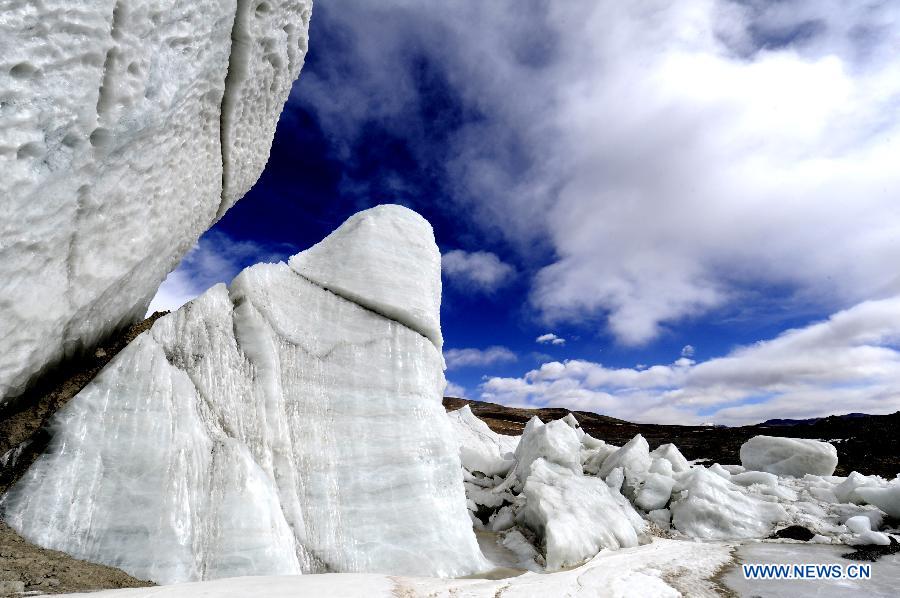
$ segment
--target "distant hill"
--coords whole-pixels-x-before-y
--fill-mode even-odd
[[[853,470],[866,474],[877,474],[891,479],[900,473],[900,411],[887,415],[872,415],[855,413],[803,420],[776,419],[753,425],[736,427],[682,426],[675,425],[639,424],[585,411],[573,411],[584,430],[593,436],[621,446],[639,432],[647,439],[651,448],[670,442],[676,444],[688,459],[707,459],[724,464],[740,464],[739,451],[741,444],[753,436],[762,435],[819,439],[833,442],[838,452],[839,462],[836,475],[847,475]],[[544,422],[562,418],[571,411],[560,408],[526,409],[508,407],[496,404],[449,397],[444,397],[444,406],[450,412],[468,404],[475,415],[487,423],[490,428],[501,434],[516,435],[521,433],[528,420],[536,414]]]
[[[764,426],[785,426],[806,425],[815,423],[825,418],[810,418],[806,419],[769,419],[757,425]],[[848,413],[850,414],[830,416],[834,417],[846,419],[873,417],[873,415],[861,413]]]

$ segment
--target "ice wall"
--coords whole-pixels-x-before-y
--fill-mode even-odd
[[[311,0],[106,0],[23,2],[0,0],[0,207],[0,337],[5,341],[0,357],[0,406],[16,396],[49,364],[94,343],[118,327],[141,317],[160,283],[203,232],[252,186],[267,161],[276,122],[305,55]]]
[[[229,288],[220,284],[178,311],[163,318],[118,355],[102,373],[55,416],[53,444],[0,503],[7,521],[29,540],[79,557],[120,567],[135,576],[165,583],[232,576],[337,571],[355,571],[444,576],[468,574],[486,568],[469,521],[456,442],[441,403],[444,381],[441,355],[431,340],[407,326],[328,291],[281,264],[260,264],[242,271]],[[392,280],[418,276],[424,289],[440,278],[439,254],[428,223],[413,212],[397,206],[380,206],[363,214],[369,225],[397,232],[391,241],[392,251],[430,254],[412,272],[377,266],[366,271],[372,288],[390,289]],[[363,253],[369,237],[340,233],[341,241]],[[391,301],[401,310],[419,300],[399,292]],[[353,278],[362,293],[365,276]]]

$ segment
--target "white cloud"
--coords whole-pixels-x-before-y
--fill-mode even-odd
[[[693,357],[694,353],[695,353],[695,349],[692,345],[688,344],[683,347],[681,351],[681,356],[684,357],[689,358]]]
[[[900,409],[900,296],[889,299],[865,302],[832,315],[828,320],[785,332],[774,339],[739,348],[725,356],[698,363],[684,356],[674,363],[643,368],[609,368],[597,363],[580,360],[547,363],[519,378],[489,378],[481,385],[481,399],[517,405],[543,406],[548,405],[588,410],[636,421],[679,423],[709,421],[726,424],[752,423],[775,417],[803,418],[851,412],[887,413]]]
[[[448,370],[466,367],[481,366],[487,366],[499,363],[506,363],[513,362],[517,360],[516,354],[506,347],[498,346],[493,346],[485,349],[470,348],[458,349],[449,349],[444,351],[444,356]]]
[[[291,253],[291,248],[284,247],[284,252],[271,251],[252,241],[236,241],[223,233],[211,232],[203,236],[184,258],[175,271],[171,272],[160,286],[150,304],[147,315],[157,311],[175,310],[201,294],[209,288],[220,282],[229,283],[236,274],[243,268],[258,262],[277,261],[284,258]]]
[[[553,333],[546,333],[539,336],[535,339],[537,343],[544,344],[550,344],[559,346],[564,345],[566,341],[564,338],[560,337]]]
[[[460,250],[452,250],[442,254],[442,273],[450,280],[466,287],[488,292],[495,290],[508,282],[514,274],[514,268],[501,260],[493,253],[481,251],[471,252]]]
[[[416,95],[414,57],[427,56],[467,106],[480,115],[448,138],[447,182],[460,212],[525,253],[547,241],[555,258],[536,275],[530,303],[549,323],[603,317],[610,331],[623,343],[638,345],[655,339],[667,324],[740,303],[748,289],[771,285],[788,291],[792,301],[826,312],[900,292],[900,278],[893,265],[900,262],[900,170],[895,166],[900,147],[900,64],[895,55],[900,33],[900,2],[670,0],[573,2],[468,1],[441,5],[396,0],[363,5],[333,0],[318,12],[340,23],[354,55],[346,61],[348,80],[337,99],[329,82],[305,76],[304,84],[329,135],[350,138],[369,119],[419,130],[407,122],[427,100]]]
[[[462,386],[454,383],[448,380],[446,383],[446,387],[444,391],[444,396],[459,398],[467,398],[466,396],[467,390]]]

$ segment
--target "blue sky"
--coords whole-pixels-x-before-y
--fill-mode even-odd
[[[639,421],[744,423],[775,417],[804,417],[851,411],[890,412],[900,409],[900,168],[900,69],[895,58],[900,36],[900,13],[895,3],[781,2],[694,0],[683,2],[493,2],[425,3],[402,0],[370,3],[329,0],[315,5],[306,64],[279,121],[268,166],[253,189],[210,230],[161,288],[154,307],[174,307],[255,262],[283,259],[317,242],[353,213],[379,203],[400,203],[418,211],[432,223],[444,260],[443,326],[450,393],[520,405],[558,405],[595,411]]]

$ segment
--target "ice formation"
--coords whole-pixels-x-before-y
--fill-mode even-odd
[[[547,571],[580,564],[605,548],[613,549],[638,546],[639,534],[644,531],[644,523],[628,502],[616,499],[617,491],[611,489],[600,479],[584,475],[552,462],[539,458],[531,464],[530,471],[522,491],[525,501],[516,519],[541,537]]]
[[[862,501],[876,506],[890,516],[895,518],[900,519],[900,479],[895,479],[891,485],[884,487],[863,486],[858,488],[856,493]]]
[[[767,472],[783,476],[802,477],[807,474],[828,476],[833,474],[838,463],[836,448],[829,443],[814,440],[765,436],[760,435],[752,438],[743,444],[740,449],[741,465],[747,469]]]
[[[0,336],[5,342],[0,358],[0,406],[22,392],[31,380],[51,363],[93,344],[117,328],[142,317],[159,284],[208,227],[254,184],[267,159],[277,119],[304,58],[312,0],[93,0],[82,2],[52,1],[3,3],[0,24],[0,188],[5,215],[0,222]]]
[[[554,571],[584,562],[597,553],[645,544],[653,534],[674,538],[724,542],[769,538],[777,531],[792,525],[806,527],[815,542],[853,545],[890,543],[890,534],[883,530],[884,514],[893,515],[898,507],[900,481],[853,473],[845,478],[833,476],[829,444],[792,439],[763,440],[766,450],[755,451],[782,467],[779,474],[732,465],[690,463],[673,444],[664,444],[651,451],[644,437],[637,435],[620,448],[586,435],[573,415],[546,423],[532,417],[520,438],[495,435],[467,409],[451,413],[463,458],[466,493],[474,527],[499,533],[499,543],[520,555],[518,566],[535,571]],[[518,439],[512,463],[500,455]],[[800,447],[799,458],[789,459],[783,447]],[[762,468],[763,464],[745,459],[745,465]],[[801,473],[801,469],[824,471],[828,473]],[[475,443],[472,429],[481,430]]]
[[[486,568],[468,516],[456,440],[441,403],[444,380],[441,354],[431,340],[400,322],[341,297],[280,264],[259,264],[243,271],[228,288],[219,284],[176,312],[162,318],[121,352],[94,381],[55,415],[53,444],[1,502],[6,520],[30,541],[83,558],[116,566],[136,576],[166,583],[231,576],[334,571],[361,571],[445,576],[468,574]],[[367,270],[373,289],[399,313],[416,313],[422,301],[407,294],[411,275],[421,277],[418,288],[434,288],[440,275],[438,251],[428,224],[414,212],[398,206],[378,206],[356,220],[394,233],[393,239],[339,229],[335,236],[347,247],[385,241],[396,254],[432,254],[411,269],[397,260]],[[365,277],[357,271],[350,282],[362,293]],[[322,246],[335,246],[331,237]]]
[[[474,474],[479,472],[487,476],[504,475],[509,471],[514,464],[514,452],[518,444],[518,437],[502,436],[492,431],[484,422],[474,415],[468,405],[460,409],[450,413],[449,417],[460,446],[460,457],[463,467]]]
[[[442,346],[439,315],[441,292],[441,276],[422,276],[422,272],[440,272],[440,255],[434,252],[434,243],[430,225],[423,219],[387,221],[376,211],[367,210],[352,216],[324,240],[313,247],[290,258],[289,266],[301,276],[338,295],[404,325],[430,339],[439,351]],[[387,268],[392,273],[391,277],[373,277],[371,272]],[[398,247],[397,238],[404,238],[405,242]]]

